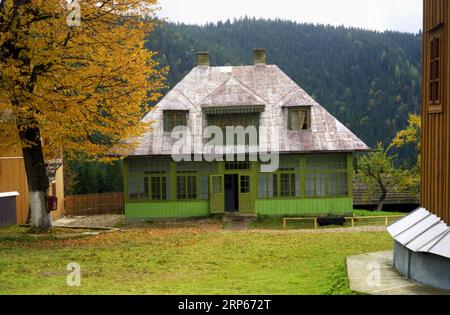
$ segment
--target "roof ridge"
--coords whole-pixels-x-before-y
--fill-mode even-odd
[[[174,90],[179,92],[186,100],[194,106],[196,105],[189,99],[190,98],[186,96],[179,88],[175,87]]]
[[[298,86],[297,86],[294,88],[278,100],[275,104],[276,105],[280,104],[282,102],[286,103],[288,101],[294,97],[300,90],[301,88]],[[284,100],[288,99],[287,100],[287,101]]]

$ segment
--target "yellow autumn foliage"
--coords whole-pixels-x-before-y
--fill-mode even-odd
[[[44,149],[47,159],[62,149],[70,156],[82,155],[86,158],[98,158],[107,160],[118,153],[126,153],[134,144],[123,140],[138,136],[149,126],[140,122],[142,115],[149,110],[149,102],[157,100],[160,95],[158,91],[164,87],[164,79],[167,69],[160,68],[155,58],[156,53],[145,49],[145,41],[155,24],[157,0],[78,0],[81,20],[79,26],[71,26],[67,20],[69,13],[66,0],[5,0],[0,2],[0,129],[3,149],[18,141],[18,133],[37,126],[44,143]],[[23,147],[30,145],[29,140],[20,139]]]
[[[399,148],[404,146],[408,144],[413,144],[420,152],[421,120],[421,116],[414,114],[410,114],[408,120],[408,125],[406,129],[399,131],[392,141],[391,146]]]

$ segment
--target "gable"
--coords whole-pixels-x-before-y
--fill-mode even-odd
[[[200,107],[204,108],[219,107],[253,106],[264,106],[268,103],[260,97],[253,91],[236,78],[232,76],[224,83],[220,86],[204,100],[201,102]]]

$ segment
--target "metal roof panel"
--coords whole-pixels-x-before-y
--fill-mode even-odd
[[[391,236],[395,238],[398,235],[402,233],[418,222],[426,217],[430,214],[427,210],[423,208],[418,209],[402,219],[390,225],[387,229]]]
[[[435,244],[439,237],[443,235],[449,228],[444,222],[440,221],[439,223],[433,226],[428,230],[421,235],[416,238],[407,245],[407,248],[413,251],[422,251],[422,248],[426,249],[428,246],[428,248]]]

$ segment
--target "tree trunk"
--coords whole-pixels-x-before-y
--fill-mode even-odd
[[[377,211],[383,211],[384,204],[387,194],[386,188],[385,190],[383,187],[380,199],[377,207]]]
[[[46,198],[49,184],[45,166],[44,157],[40,136],[40,131],[38,127],[26,127],[30,125],[29,120],[26,124],[22,124],[18,120],[17,124],[21,141],[29,144],[22,148],[23,155],[29,190],[31,214],[31,223],[32,229],[43,231],[47,230],[52,227],[51,216],[47,211]],[[34,121],[31,126],[36,126],[37,122]]]

